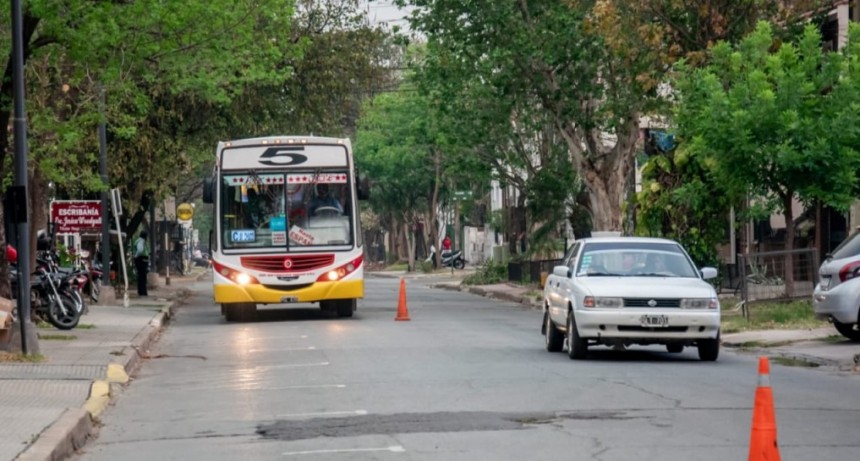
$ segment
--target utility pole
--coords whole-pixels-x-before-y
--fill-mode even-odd
[[[101,245],[100,243],[102,258],[102,287],[100,301],[103,303],[112,303],[116,300],[116,296],[112,286],[110,278],[111,270],[110,259],[111,255],[110,246],[110,222],[109,217],[111,208],[108,203],[108,191],[104,190],[101,194],[101,206],[102,228]],[[109,187],[107,169],[107,154],[105,100],[104,88],[101,83],[98,84],[99,100],[99,107],[100,119],[98,127],[99,153],[99,167],[101,179],[105,187]]]
[[[17,299],[20,327],[22,354],[39,353],[38,340],[31,320],[29,279],[31,271],[30,264],[30,238],[28,218],[29,206],[29,195],[27,191],[28,179],[28,155],[26,121],[24,96],[23,18],[21,4],[21,0],[11,0],[12,26],[13,77],[14,109],[13,119],[15,189],[20,200],[16,205],[15,220],[17,226],[18,248],[18,267],[19,277]]]

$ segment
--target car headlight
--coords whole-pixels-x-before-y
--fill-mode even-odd
[[[685,309],[719,309],[719,302],[717,298],[687,298],[681,300],[680,304],[680,308]]]
[[[623,307],[623,299],[614,297],[598,297],[586,296],[584,299],[583,306],[587,308],[619,308]]]

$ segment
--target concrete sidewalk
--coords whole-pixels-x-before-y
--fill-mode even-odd
[[[736,349],[740,351],[790,359],[853,373],[860,373],[860,343],[851,342],[840,336],[833,326],[813,329],[789,330],[778,329],[747,331],[722,335],[722,346]],[[536,288],[530,288],[510,283],[501,283],[489,285],[471,286],[462,285],[460,280],[453,280],[431,283],[430,287],[466,292],[490,298],[499,299],[520,304],[529,309],[541,310],[542,306],[541,301],[542,291]]]
[[[169,318],[171,308],[185,297],[183,286],[207,275],[199,271],[183,277],[171,276],[171,286],[165,286],[163,277],[159,281],[159,286],[150,290],[148,298],[137,298],[136,293],[130,296],[129,308],[123,307],[122,297],[113,305],[89,305],[89,313],[83,316],[77,328],[65,332],[52,327],[38,329],[39,345],[45,360],[37,363],[0,362],[0,411],[4,417],[0,421],[0,460],[53,460],[68,457],[81,447],[97,426],[95,422],[110,402],[112,388],[126,383]]]

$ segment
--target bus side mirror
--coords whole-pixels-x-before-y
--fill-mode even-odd
[[[368,200],[370,197],[370,181],[365,177],[358,176],[357,185],[357,192],[359,200]]]
[[[202,198],[204,203],[210,204],[214,202],[214,178],[210,177],[203,180],[203,196]]]

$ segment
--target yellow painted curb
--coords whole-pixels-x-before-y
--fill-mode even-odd
[[[110,385],[107,381],[97,380],[92,383],[89,397],[84,405],[84,409],[88,411],[94,418],[99,416],[108,406],[110,399]]]
[[[107,371],[107,381],[111,383],[117,383],[124,384],[129,381],[129,377],[125,370],[123,366],[117,363],[108,364]]]

